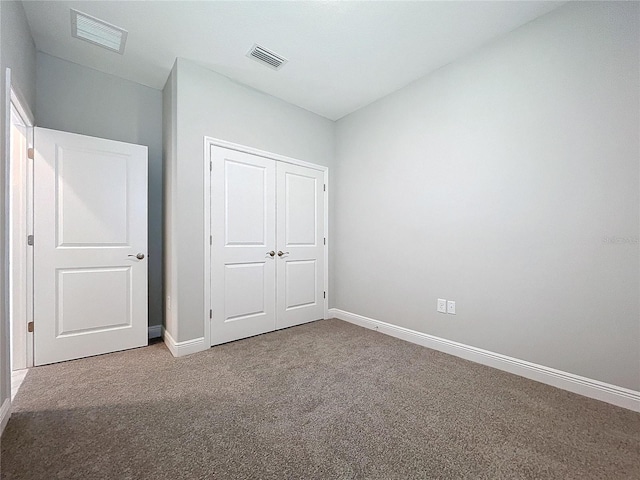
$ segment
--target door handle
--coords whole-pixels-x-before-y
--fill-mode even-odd
[[[278,251],[278,253],[277,253],[279,257],[282,257],[284,255],[289,254],[289,252],[286,252]]]
[[[139,253],[135,255],[131,254],[127,256],[130,257],[135,257],[139,260],[143,260],[145,257],[146,256],[142,253]]]
[[[268,256],[269,255],[273,258],[275,256],[276,252],[272,250],[273,251],[268,252]]]

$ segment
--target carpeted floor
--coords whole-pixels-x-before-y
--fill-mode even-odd
[[[2,479],[157,479],[462,479],[640,479],[640,414],[602,403],[402,341],[336,320],[325,320],[224,345],[187,357],[174,359],[161,342],[149,347],[32,369],[17,396],[14,413],[1,440]]]

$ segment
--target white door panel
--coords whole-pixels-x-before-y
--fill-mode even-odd
[[[275,330],[275,258],[269,254],[275,247],[275,162],[269,159],[212,146],[211,196],[212,200],[211,219],[212,251],[212,301],[211,344],[214,345]]]
[[[128,229],[127,220],[127,158],[106,153],[67,149],[58,146],[58,179],[65,179],[57,185],[59,202],[58,207],[58,246],[89,246],[126,245]],[[111,189],[100,188],[104,185],[110,185]]]
[[[309,260],[291,260],[285,257],[284,261],[285,277],[285,305],[288,310],[317,304],[317,286],[316,282],[318,277],[317,262],[315,259]]]
[[[35,364],[39,365],[147,345],[147,147],[38,128],[35,133],[34,190],[34,281]],[[146,256],[141,260],[135,256],[140,253]]]
[[[282,256],[278,255],[277,280],[277,328],[283,328],[323,318],[324,314],[324,188],[324,173],[318,170],[282,162],[278,162],[277,169],[277,235],[279,252],[283,252]]]
[[[108,267],[104,268],[57,269],[57,299],[58,311],[55,334],[57,338],[67,337],[82,333],[88,333],[132,326],[132,317],[130,291],[132,268],[128,267]],[[101,315],[95,315],[96,310],[100,311]]]
[[[287,170],[291,168],[288,164],[281,164],[279,171],[280,178],[284,180],[284,191],[280,190],[284,208],[283,212],[285,221],[283,225],[285,236],[285,247],[294,246],[308,246],[315,247],[317,243],[317,216],[318,182],[313,170],[303,175],[295,174]],[[308,174],[315,175],[310,177]]]
[[[268,242],[266,237],[268,233],[266,230],[267,224],[266,212],[268,208],[270,189],[267,184],[270,180],[268,166],[242,163],[228,159],[224,159],[225,205],[226,210],[225,241],[225,246],[258,246],[265,247]]]

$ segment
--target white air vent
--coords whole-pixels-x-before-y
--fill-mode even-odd
[[[118,53],[123,54],[128,31],[71,8],[71,23],[72,37],[80,39]]]
[[[246,56],[255,60],[275,70],[279,70],[284,64],[288,62],[287,59],[256,44],[255,43],[249,51]]]

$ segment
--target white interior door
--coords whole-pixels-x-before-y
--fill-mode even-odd
[[[35,364],[40,365],[147,345],[147,147],[45,129],[35,128],[34,190],[34,324]]]
[[[277,168],[277,323],[278,329],[324,318],[324,173],[318,170],[278,161]]]
[[[217,147],[212,147],[211,197],[212,273],[212,301],[211,344],[215,345],[275,330],[275,240],[275,175],[276,171],[275,160]]]

